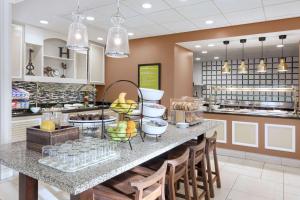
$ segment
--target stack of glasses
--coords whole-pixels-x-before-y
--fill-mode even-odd
[[[90,166],[96,164],[112,159],[118,158],[119,154],[117,150],[117,143],[115,142],[102,140],[97,138],[85,137],[80,139],[72,141],[68,141],[62,144],[50,145],[42,147],[42,159],[39,160],[40,163],[62,171],[67,172],[73,172]]]

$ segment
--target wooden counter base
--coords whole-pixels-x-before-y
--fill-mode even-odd
[[[300,120],[298,119],[270,118],[272,117],[236,115],[232,115],[209,113],[204,113],[204,117],[207,119],[211,119],[220,120],[224,122],[224,134],[222,131],[218,131],[219,137],[223,139],[218,142],[218,147],[223,148],[247,152],[257,153],[266,155],[290,158],[296,159],[300,159],[300,136],[298,136],[300,129]],[[239,140],[247,141],[250,143],[240,143],[236,141]],[[268,143],[272,143],[278,145],[275,147]],[[287,146],[290,148],[282,148],[282,146]]]

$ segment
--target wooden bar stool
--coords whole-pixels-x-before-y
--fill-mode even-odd
[[[186,199],[186,200],[190,200],[189,185],[188,169],[189,157],[189,153],[190,153],[189,149],[186,149],[183,153],[178,156],[172,158],[165,161],[168,165],[167,173],[166,178],[166,182],[168,190],[168,199],[172,200],[176,200],[176,196],[182,197]],[[131,170],[136,173],[144,176],[148,176],[154,173],[157,168],[158,163],[165,162],[163,161],[165,160],[157,159],[152,162],[146,164],[144,168],[142,165]],[[182,179],[184,184],[185,193],[183,196],[177,193],[177,189],[176,187],[177,183]]]
[[[165,179],[167,167],[167,163],[165,161],[160,168],[154,173],[150,176],[146,177],[140,176],[136,174],[131,172],[125,173],[114,178],[110,180],[103,184],[97,186],[93,189],[94,195],[94,200],[154,200],[158,199],[161,200],[165,200]]]
[[[207,168],[208,180],[210,192],[210,195],[213,199],[215,195],[214,193],[214,189],[213,185],[216,181],[217,185],[217,188],[221,188],[221,184],[219,166],[217,156],[216,146],[217,144],[217,132],[215,131],[212,137],[206,138],[206,152]],[[211,166],[210,159],[210,155],[211,151],[213,153],[213,157],[214,161],[215,171],[212,171]]]
[[[206,146],[206,140],[204,140],[199,144],[189,146],[190,150],[190,160],[189,165],[190,171],[189,169],[193,192],[193,199],[197,200],[202,199],[204,196],[206,200],[210,200],[208,181],[207,183],[206,165],[206,161],[205,157],[206,153],[205,154]],[[199,185],[197,181],[203,182],[203,186]],[[203,191],[199,194],[198,188],[201,188]],[[192,143],[191,143],[189,144],[194,144]]]

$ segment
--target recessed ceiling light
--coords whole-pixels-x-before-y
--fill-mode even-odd
[[[207,45],[209,46],[207,47],[214,47],[216,45],[212,43]]]
[[[195,45],[195,48],[201,48],[201,45]]]
[[[95,19],[95,18],[91,16],[87,16],[86,19],[89,21],[94,21]]]
[[[49,22],[45,20],[40,20],[40,23],[43,24],[48,24]]]
[[[279,44],[275,47],[279,48],[283,48],[285,46],[283,44]]]
[[[217,56],[215,56],[214,59],[217,60],[220,58]]]
[[[97,40],[102,41],[103,41],[103,38],[102,37],[98,37]]]
[[[133,36],[135,34],[131,32],[130,33],[129,31],[128,36]]]
[[[196,61],[200,61],[202,59],[200,57],[196,57],[195,59]]]
[[[209,51],[204,50],[200,53],[205,54],[209,53],[207,52]]]
[[[142,4],[142,6],[144,9],[148,9],[152,8],[152,5],[149,3],[146,3]]]
[[[215,22],[212,20],[207,20],[204,22],[208,25],[213,24]]]

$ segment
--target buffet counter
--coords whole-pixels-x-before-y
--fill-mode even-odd
[[[300,119],[300,115],[299,114],[295,114],[291,111],[277,110],[269,110],[251,109],[242,109],[224,108],[220,108],[222,109],[217,109],[210,111],[205,111],[204,113],[226,114],[233,115],[240,115],[264,117],[281,118],[296,119]]]
[[[218,136],[218,146],[222,148],[262,154],[282,157],[300,159],[300,138],[297,134],[300,129],[300,117],[287,111],[271,111],[263,110],[255,111],[243,109],[241,110],[219,109],[203,113],[204,118],[216,120],[223,124],[217,128]]]

